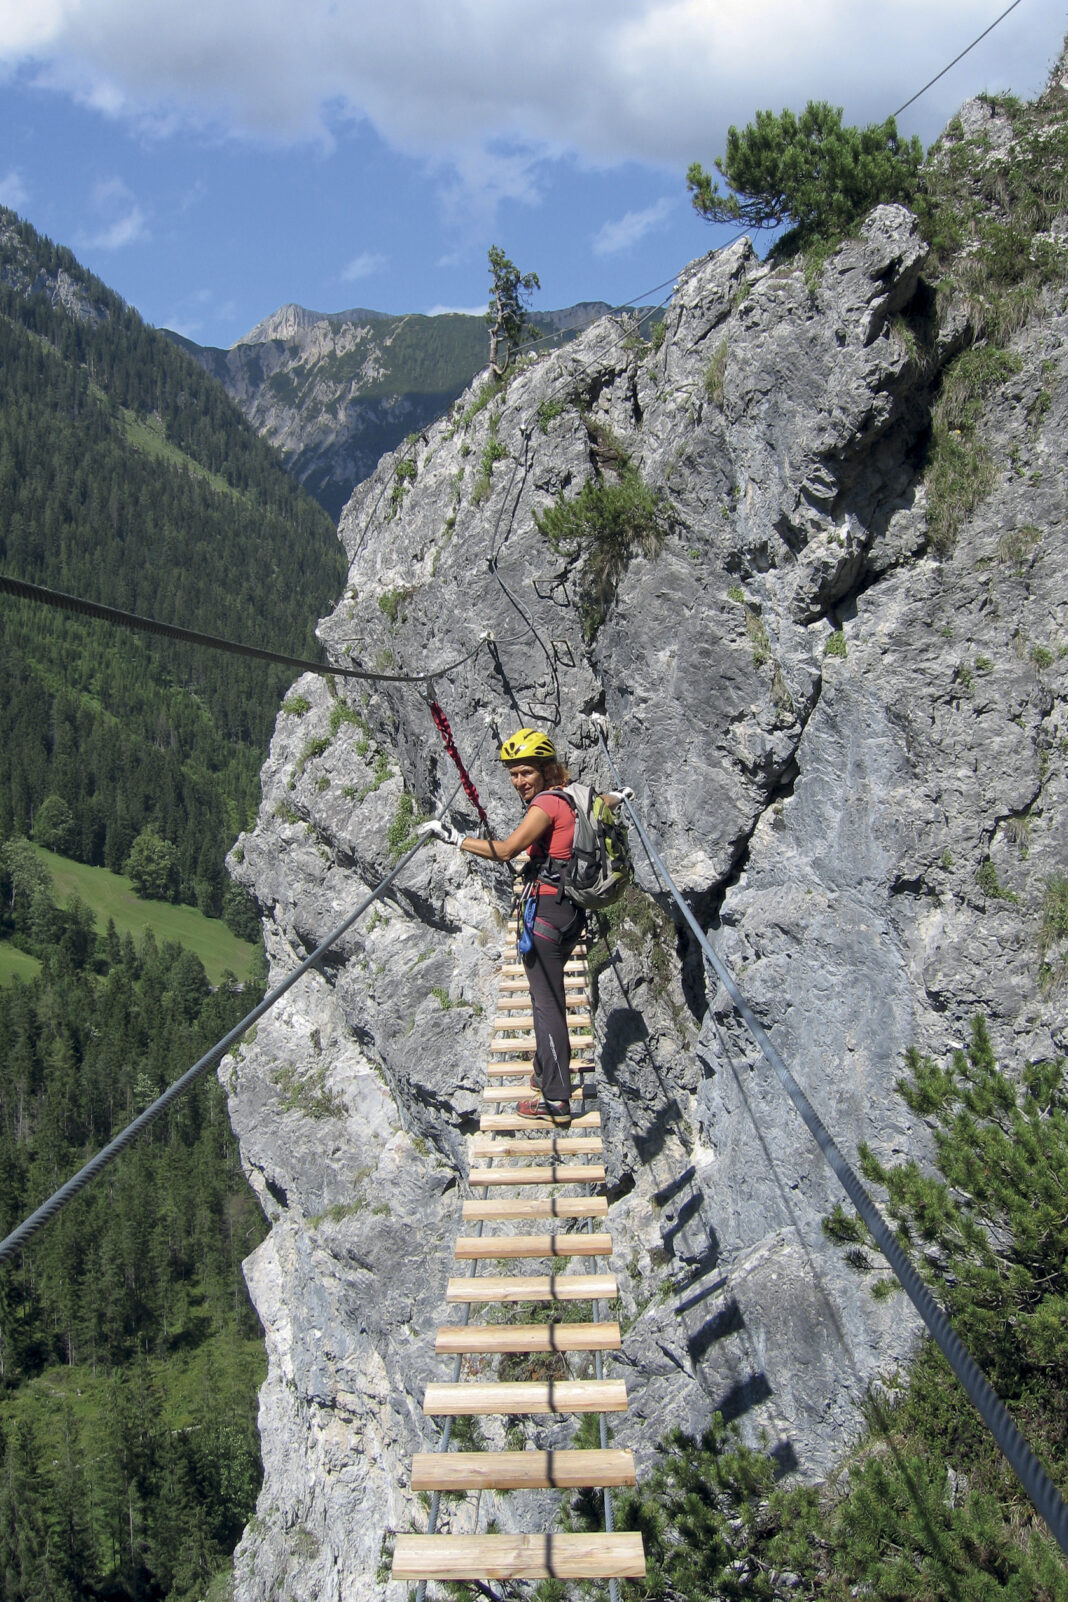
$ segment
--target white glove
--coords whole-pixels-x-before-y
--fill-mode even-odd
[[[632,802],[634,798],[635,793],[632,788],[624,786],[620,791],[608,793],[605,797],[606,804],[613,809],[623,801]]]
[[[416,835],[434,835],[449,844],[459,847],[465,837],[459,830],[449,823],[438,820],[431,820],[416,827]]]

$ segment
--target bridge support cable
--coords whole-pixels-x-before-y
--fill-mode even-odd
[[[606,1534],[612,1536],[615,1531],[613,1499],[610,1486],[606,1485],[602,1489],[605,1527]],[[607,1416],[602,1411],[598,1416],[600,1449],[606,1454],[609,1450]],[[601,1385],[604,1381],[604,1360],[603,1353],[599,1348],[594,1352],[596,1381]],[[609,1602],[618,1602],[619,1593],[617,1577],[613,1576],[609,1578]],[[595,1298],[592,1302],[592,1321],[595,1325],[601,1322],[600,1300]],[[593,1221],[591,1216],[586,1223],[587,1234],[593,1235]],[[599,1261],[595,1259],[593,1266],[596,1273]]]
[[[135,1119],[0,1243],[0,1265],[18,1252],[71,1200],[169,1108],[178,1098],[226,1053],[244,1034],[289,991],[392,885],[426,842],[425,834],[404,854],[395,867],[315,949],[308,957],[218,1042]],[[435,816],[442,818],[453,803],[461,788],[459,781]],[[487,729],[479,743],[479,751],[488,734]]]
[[[938,1303],[899,1244],[882,1213],[831,1136],[806,1095],[746,1003],[731,974],[713,948],[648,835],[630,801],[623,802],[656,872],[671,894],[707,960],[820,1149],[966,1393],[1017,1476],[1030,1501],[1068,1558],[1068,1506],[1007,1410],[956,1333],[944,1309]],[[602,734],[600,744],[620,790],[623,783]]]
[[[431,1494],[426,1533],[432,1536],[436,1534],[440,1508],[441,1491],[436,1489]],[[457,1415],[449,1413],[444,1420],[444,1427],[436,1450],[440,1453],[449,1452],[454,1421]],[[460,1383],[463,1364],[463,1352],[458,1352],[454,1360],[451,1383],[455,1386]],[[460,1320],[460,1328],[468,1326],[474,1303],[470,1300],[464,1304]],[[425,1602],[427,1579],[421,1579],[416,1587],[416,1602]],[[476,1257],[469,1264],[468,1277],[477,1276],[481,1260]],[[474,1238],[481,1238],[484,1227],[484,1220],[478,1219]],[[483,1196],[488,1195],[488,1188],[483,1188]]]
[[[143,632],[212,650],[224,652],[322,676],[354,679],[376,683],[416,684],[428,687],[436,678],[444,678],[473,659],[493,638],[486,632],[476,646],[460,659],[431,671],[413,674],[382,672],[337,664],[321,663],[198,632],[71,595],[0,574],[0,593],[108,623],[131,632]]]

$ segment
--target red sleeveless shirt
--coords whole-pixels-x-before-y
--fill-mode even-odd
[[[574,812],[566,800],[550,791],[545,791],[538,794],[530,804],[549,816],[550,824],[545,831],[530,847],[528,853],[531,862],[539,866],[548,859],[555,862],[568,860],[571,856],[574,833]],[[546,885],[544,889],[556,893],[556,886]]]

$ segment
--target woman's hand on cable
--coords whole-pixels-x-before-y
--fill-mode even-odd
[[[632,802],[635,794],[632,788],[624,786],[620,791],[606,793],[603,798],[605,804],[614,809],[623,801]]]
[[[420,824],[416,829],[415,833],[422,836],[433,835],[449,844],[459,847],[462,843],[465,837],[459,830],[449,823],[436,819]]]

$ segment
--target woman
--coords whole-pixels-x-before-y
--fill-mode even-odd
[[[504,742],[500,753],[515,789],[527,809],[519,826],[503,841],[462,836],[452,825],[435,821],[420,826],[420,832],[433,833],[469,853],[496,861],[507,861],[525,850],[531,861],[524,874],[537,901],[533,923],[531,948],[522,958],[530,989],[536,1048],[530,1086],[540,1094],[517,1104],[517,1116],[569,1123],[571,1094],[570,1045],[565,1003],[564,966],[585,929],[585,911],[560,892],[558,877],[571,854],[575,814],[567,801],[550,792],[570,782],[570,774],[558,761],[554,746],[545,734],[523,727]]]

